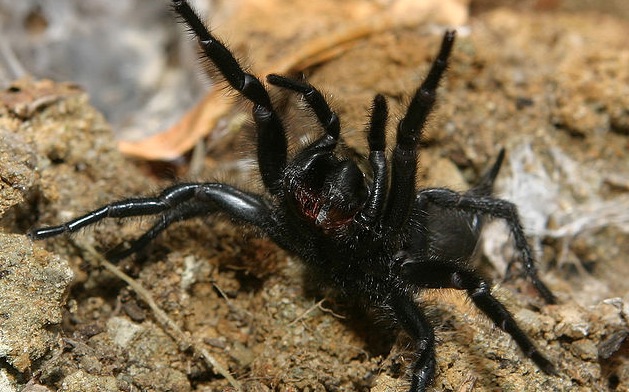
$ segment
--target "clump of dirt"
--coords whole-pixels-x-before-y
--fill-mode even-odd
[[[513,153],[501,177],[523,179],[520,185],[504,181],[498,187],[524,202],[541,198],[526,191],[558,187],[550,202],[528,204],[520,212],[534,227],[532,240],[539,252],[542,275],[559,297],[559,305],[545,306],[526,282],[515,277],[493,289],[515,316],[523,328],[558,367],[557,376],[544,375],[515,346],[511,338],[490,325],[458,292],[428,291],[420,298],[437,330],[437,390],[623,390],[629,388],[628,334],[627,229],[612,213],[604,224],[576,226],[575,209],[582,216],[609,201],[623,207],[629,191],[629,138],[623,124],[628,123],[627,25],[608,16],[567,14],[530,14],[502,9],[483,14],[471,22],[470,35],[460,34],[422,152],[422,184],[462,187],[477,177],[502,147]],[[4,285],[1,300],[19,295],[21,307],[52,312],[35,327],[47,336],[26,358],[3,352],[6,363],[0,370],[10,391],[27,384],[65,391],[94,390],[229,390],[233,387],[167,333],[143,300],[108,271],[100,269],[82,244],[89,244],[104,253],[146,229],[149,220],[129,222],[108,221],[80,234],[33,244],[22,235],[30,227],[59,223],[118,198],[153,193],[165,185],[117,153],[110,130],[101,116],[89,106],[86,96],[74,86],[22,80],[0,95],[2,234],[18,240],[3,248],[2,272],[8,260],[30,260],[40,253],[57,278],[31,289],[56,288],[43,298],[21,293],[16,284]],[[237,378],[245,390],[406,390],[406,368],[413,356],[406,338],[356,315],[331,300],[305,290],[299,262],[251,229],[244,230],[218,218],[178,224],[159,238],[149,250],[119,266],[147,290],[161,309]],[[345,125],[347,144],[363,151],[365,111],[375,93],[385,94],[398,111],[421,78],[437,48],[440,38],[420,28],[405,29],[367,38],[344,55],[312,70],[308,79],[331,95]],[[499,282],[504,269],[483,265]],[[1,313],[10,320],[18,315],[11,308]],[[541,222],[537,216],[550,204],[552,208]],[[0,324],[4,336],[11,323]],[[54,312],[63,312],[62,323]],[[68,268],[75,272],[71,283]]]

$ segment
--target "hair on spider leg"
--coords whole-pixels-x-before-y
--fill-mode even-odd
[[[504,156],[502,150],[493,165],[475,186],[463,193],[446,188],[418,188],[416,184],[418,157],[423,130],[436,102],[437,88],[445,73],[456,36],[455,31],[447,31],[425,78],[412,95],[405,112],[395,129],[395,146],[388,153],[385,138],[388,114],[385,97],[377,94],[367,117],[368,177],[352,156],[338,156],[343,122],[318,89],[305,80],[276,75],[261,79],[245,71],[228,48],[208,30],[186,0],[174,0],[172,6],[197,38],[203,54],[233,90],[250,103],[256,141],[257,163],[264,191],[259,193],[249,192],[221,182],[188,182],[170,186],[155,196],[124,199],[109,204],[60,225],[32,230],[28,235],[35,240],[76,232],[105,219],[141,216],[155,217],[154,225],[132,242],[122,257],[138,252],[174,223],[198,217],[226,215],[234,225],[251,227],[303,261],[308,277],[369,309],[375,309],[406,333],[413,344],[416,354],[409,366],[411,392],[425,391],[434,382],[437,345],[433,328],[416,296],[424,289],[456,289],[466,294],[473,304],[499,328],[511,336],[526,357],[545,373],[554,374],[556,369],[519,326],[510,312],[493,294],[490,283],[470,265],[483,223],[489,218],[503,220],[512,234],[525,276],[547,303],[554,303],[556,298],[540,278],[515,205],[492,195],[492,188]],[[267,84],[303,98],[320,129],[319,136],[290,155],[288,137],[300,124],[288,123],[271,98]]]

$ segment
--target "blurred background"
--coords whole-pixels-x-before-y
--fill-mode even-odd
[[[198,82],[204,79],[198,69],[192,41],[173,20],[168,1],[127,0],[112,2],[108,0],[26,0],[22,1],[0,0],[0,87],[6,87],[12,80],[29,75],[35,78],[48,78],[58,81],[68,81],[76,83],[89,92],[93,105],[103,112],[119,137],[128,138],[141,137],[176,121],[187,107],[188,109],[208,85]],[[197,1],[197,8],[209,13],[209,1]],[[134,134],[133,130],[143,130],[141,135]]]
[[[4,89],[12,80],[29,75],[35,78],[48,78],[58,81],[76,82],[89,92],[93,105],[103,112],[120,139],[138,139],[170,127],[207,90],[208,80],[200,70],[192,40],[183,32],[180,25],[172,23],[169,1],[123,0],[113,2],[108,0],[0,0],[0,87]],[[472,0],[469,7],[472,16],[497,7],[536,9],[541,11],[552,10],[583,11],[592,10],[629,18],[629,5],[627,0]],[[195,7],[205,15],[213,15],[227,6],[237,8],[245,0],[225,1],[195,0]],[[384,4],[388,0],[365,0]]]

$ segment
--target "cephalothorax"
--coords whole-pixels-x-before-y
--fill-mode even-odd
[[[389,157],[385,153],[385,131],[388,114],[386,100],[382,95],[375,95],[369,117],[368,136],[370,173],[366,177],[352,159],[338,155],[336,149],[341,129],[339,119],[318,90],[307,82],[270,74],[265,80],[271,85],[300,94],[311,109],[324,133],[289,160],[285,125],[262,82],[244,70],[226,47],[210,33],[186,1],[174,0],[174,8],[197,37],[204,54],[230,86],[253,105],[252,112],[257,138],[257,159],[266,194],[252,194],[221,183],[188,183],[171,186],[155,197],[125,199],[112,203],[62,225],[32,230],[29,237],[37,240],[79,230],[103,219],[151,215],[157,216],[156,223],[124,251],[113,257],[119,259],[138,251],[174,222],[216,213],[227,215],[234,223],[254,226],[283,248],[298,255],[320,281],[381,311],[410,335],[416,345],[417,355],[411,366],[411,392],[424,391],[433,380],[435,369],[435,342],[433,330],[414,297],[422,288],[451,288],[465,290],[473,303],[499,327],[510,334],[525,354],[545,373],[554,373],[554,367],[536,348],[505,307],[491,295],[490,285],[468,265],[485,217],[503,219],[510,229],[526,275],[546,302],[554,303],[554,296],[538,277],[531,250],[525,238],[516,208],[512,203],[492,197],[492,186],[503,159],[503,151],[476,187],[465,193],[439,188],[416,189],[416,180],[419,143],[427,117],[433,108],[438,85],[445,71],[455,37],[454,31],[446,31],[439,52],[423,82],[414,94],[405,114],[397,125],[395,145]]]

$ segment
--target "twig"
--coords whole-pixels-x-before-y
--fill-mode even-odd
[[[184,332],[156,303],[153,299],[150,292],[132,278],[108,261],[97,251],[90,244],[74,241],[79,248],[83,249],[96,259],[101,266],[129,285],[136,293],[149,307],[153,311],[156,320],[161,326],[177,343],[182,351],[192,349],[195,354],[203,359],[209,367],[222,376],[238,391],[243,391],[240,383],[204,348],[194,342],[192,338],[187,336]]]
[[[318,308],[320,310],[325,313],[329,313],[333,315],[335,317],[341,319],[345,319],[346,317],[342,315],[336,314],[333,310],[323,307],[323,303],[326,299],[324,298],[316,303],[312,306],[306,310],[300,315],[296,318],[290,323],[287,325],[291,326],[304,319],[307,315],[313,311]]]

